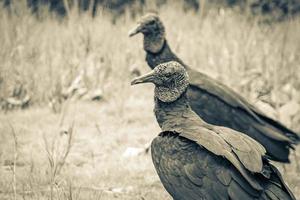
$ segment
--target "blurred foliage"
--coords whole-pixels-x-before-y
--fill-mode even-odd
[[[28,8],[27,1],[23,0],[10,6],[10,9],[0,7],[0,55],[0,108],[6,109],[28,107],[26,106],[49,103],[55,112],[60,112],[62,103],[70,97],[78,99],[106,99],[117,98],[118,94],[127,92],[129,80],[133,75],[141,72],[141,68],[144,64],[144,53],[141,47],[142,43],[138,41],[133,42],[140,37],[129,39],[127,33],[142,13],[136,13],[137,17],[133,19],[130,8],[124,9],[124,14],[120,15],[117,21],[114,13],[101,10],[92,18],[91,13],[91,7],[84,13],[74,6],[69,7],[68,16],[58,20],[51,10],[40,8],[38,17],[32,14],[32,10]],[[261,23],[261,18],[235,11],[230,7],[206,10],[198,12],[183,9],[187,3],[179,3],[167,4],[165,0],[158,1],[147,1],[142,12],[155,8],[165,23],[168,39],[175,52],[194,68],[201,70],[235,89],[254,102],[258,99],[270,105],[277,110],[291,100],[300,101],[299,92],[300,87],[298,70],[300,57],[300,51],[299,18],[278,23],[271,24]],[[122,107],[121,101],[118,107]]]
[[[299,13],[300,9],[300,0],[209,0],[211,1],[203,0],[175,0],[178,2],[182,2],[182,6],[184,11],[193,10],[197,12],[203,11],[207,7],[224,7],[238,7],[240,11],[245,12],[249,12],[255,15],[267,15],[270,19],[274,20],[281,20],[287,17],[294,16]],[[132,14],[133,15],[142,11],[144,7],[154,2],[157,7],[159,7],[165,4],[172,4],[176,1],[165,0],[156,0],[152,1],[148,0],[26,0],[27,6],[31,8],[33,12],[37,13],[41,6],[48,6],[50,10],[55,12],[63,16],[67,14],[71,7],[76,7],[82,11],[91,11],[93,16],[95,16],[98,10],[101,9],[107,10],[113,13],[117,17],[122,14],[124,14],[126,9],[130,9]],[[14,0],[0,0],[0,2],[2,1],[4,6],[8,7],[12,4]]]
[[[281,20],[288,16],[293,16],[299,13],[300,9],[300,1],[298,0],[258,0],[251,4],[250,5],[253,12],[253,13],[257,13],[268,14],[274,18],[280,20]]]

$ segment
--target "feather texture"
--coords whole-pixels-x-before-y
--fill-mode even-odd
[[[296,199],[287,187],[282,179],[280,174],[276,168],[271,165],[265,157],[265,150],[263,146],[253,139],[244,134],[228,128],[209,124],[202,120],[190,107],[187,96],[188,80],[188,76],[183,66],[173,61],[159,65],[149,73],[134,79],[131,83],[134,84],[150,82],[154,83],[156,88],[164,87],[164,90],[155,90],[155,106],[154,110],[157,121],[163,132],[157,137],[153,141],[151,145],[152,159],[161,181],[166,189],[174,199],[186,200],[207,199],[217,200],[221,199],[236,200],[245,199],[292,200]],[[173,91],[178,91],[180,87],[180,93],[176,94],[176,98],[169,101],[164,101],[166,97],[172,96]]]
[[[299,134],[289,129],[277,121],[271,119],[241,96],[225,85],[217,81],[202,73],[192,69],[173,53],[165,37],[165,29],[162,22],[156,14],[150,14],[145,16],[139,21],[141,32],[144,36],[144,49],[146,52],[146,60],[150,68],[154,68],[158,65],[166,62],[173,61],[179,62],[186,68],[190,78],[190,86],[188,89],[187,94],[191,107],[202,119],[208,123],[216,125],[223,126],[242,132],[261,143],[265,148],[270,159],[281,162],[289,162],[289,153],[294,144],[298,144],[300,140]],[[154,48],[150,48],[154,45],[155,47],[160,46],[160,49]]]
[[[157,172],[165,188],[174,199],[183,200],[197,200],[201,199],[224,200],[251,200],[255,199],[264,200],[291,200],[295,199],[290,193],[282,181],[278,179],[277,172],[271,171],[271,177],[277,181],[271,180],[257,174],[250,175],[263,187],[257,189],[253,188],[232,164],[222,157],[218,156],[207,150],[198,144],[187,139],[174,132],[163,132],[152,141],[151,148],[152,159]],[[268,163],[263,164],[268,166]]]
[[[298,144],[299,140],[299,135],[278,122],[269,118],[261,111],[249,103],[241,96],[226,86],[202,73],[201,73],[190,68],[171,51],[166,40],[165,40],[165,44],[161,53],[155,54],[148,52],[146,58],[148,65],[152,68],[157,65],[165,62],[176,61],[185,66],[190,78],[190,86],[188,89],[187,94],[191,107],[202,119],[208,123],[216,125],[228,127],[230,128],[246,134],[258,141],[264,146],[270,159],[281,162],[289,162],[289,156],[290,148],[293,148],[293,144]]]

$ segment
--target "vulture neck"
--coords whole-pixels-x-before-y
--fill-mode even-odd
[[[144,45],[144,49],[146,52],[146,60],[150,68],[153,69],[158,65],[166,62],[175,61],[179,63],[185,67],[187,69],[189,69],[189,67],[180,59],[173,53],[166,39],[163,40],[163,45],[161,45],[161,48],[155,52],[151,51],[149,51]]]
[[[164,33],[148,33],[150,34],[145,34],[144,37],[143,43],[145,51],[155,54],[159,53],[162,50],[165,43],[165,37]]]
[[[183,123],[185,123],[189,117],[194,117],[194,112],[192,111],[187,98],[186,91],[181,94],[181,95],[178,99],[172,102],[164,102],[155,97],[155,106],[154,110],[157,121],[159,125],[163,131],[178,131],[179,127],[183,125]]]

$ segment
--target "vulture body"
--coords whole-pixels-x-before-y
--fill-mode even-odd
[[[141,32],[144,36],[144,49],[146,52],[146,60],[149,66],[153,69],[158,65],[165,62],[176,61],[185,67],[190,77],[190,86],[187,91],[187,97],[193,111],[197,113],[205,122],[216,125],[228,127],[246,134],[261,143],[265,148],[270,159],[276,161],[285,163],[289,162],[289,154],[294,144],[298,144],[300,140],[299,135],[286,127],[281,123],[270,118],[258,109],[249,103],[248,101],[228,87],[204,74],[190,68],[172,52],[165,37],[165,29],[157,14],[148,14],[139,21],[137,25],[129,34],[131,36]]]
[[[174,200],[255,200],[295,200],[295,198],[283,181],[280,174],[276,168],[269,163],[265,156],[265,150],[263,146],[248,136],[226,127],[216,126],[204,122],[190,107],[187,96],[188,80],[188,76],[183,66],[176,62],[167,62],[159,65],[149,73],[133,80],[132,84],[146,83],[150,82],[155,84],[155,114],[157,121],[163,132],[152,141],[151,148],[152,158],[154,165],[162,183]]]

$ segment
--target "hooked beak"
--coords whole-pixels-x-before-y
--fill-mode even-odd
[[[141,31],[143,27],[141,23],[138,24],[132,29],[128,32],[129,37],[131,37],[141,32]]]
[[[150,71],[150,72],[146,74],[135,78],[131,81],[131,85],[135,85],[137,84],[146,83],[153,82],[155,78],[155,71],[154,70]]]

